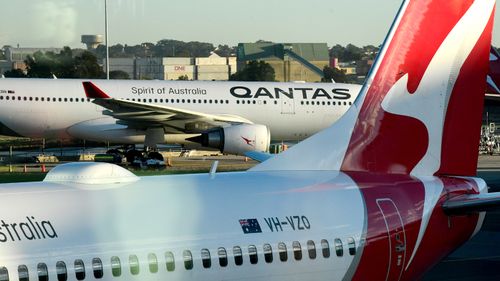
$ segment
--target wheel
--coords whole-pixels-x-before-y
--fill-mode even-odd
[[[132,162],[136,159],[141,160],[143,157],[142,153],[140,151],[133,149],[134,150],[130,150],[125,153],[125,156],[128,163],[134,163]]]

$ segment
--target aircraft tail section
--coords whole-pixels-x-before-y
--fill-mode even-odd
[[[405,1],[400,10],[366,82],[352,108],[334,125],[290,149],[281,155],[256,166],[253,170],[333,170],[409,174],[422,176],[439,174],[468,176],[475,175],[476,170],[485,83],[488,68],[495,0],[425,0],[421,1]]]
[[[82,82],[87,98],[95,99],[98,98],[110,98],[107,94],[90,81],[84,81],[86,82]]]

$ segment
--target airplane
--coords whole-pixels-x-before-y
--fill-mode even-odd
[[[144,144],[148,147],[155,147],[157,143],[178,144],[194,147],[202,145],[228,154],[243,154],[247,151],[268,151],[270,140],[297,142],[328,126],[344,114],[359,92],[361,85],[334,83],[310,83],[179,81],[96,80],[92,81],[72,79],[32,79],[6,78],[0,81],[0,134],[63,140],[72,138],[121,144]]]
[[[475,177],[483,100],[495,6],[495,0],[404,0],[366,82],[353,105],[336,123],[278,155],[243,172],[198,174],[139,177],[120,167],[109,163],[74,163],[59,165],[49,172],[41,183],[0,184],[0,281],[59,280],[417,280],[437,262],[477,233],[481,226],[486,211],[500,206],[500,193],[489,193],[483,180]]]

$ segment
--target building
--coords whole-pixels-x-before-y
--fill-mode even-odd
[[[214,53],[211,56],[194,58],[188,57],[170,57],[128,58],[110,58],[110,71],[119,70],[128,73],[130,78],[135,79],[177,80],[181,79],[196,80],[228,80],[230,75],[236,72],[236,57],[221,57]]]
[[[283,82],[292,81],[299,81],[314,82],[321,81],[323,74],[323,68],[329,65],[329,57],[328,48],[326,43],[241,43],[238,45],[237,60],[237,64],[238,70],[242,70],[251,61],[264,61],[273,67],[275,74],[275,80]]]

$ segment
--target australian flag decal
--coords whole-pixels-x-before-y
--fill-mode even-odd
[[[262,231],[257,219],[253,218],[255,219],[240,219],[239,222],[241,226],[244,233],[244,234],[261,233]]]

